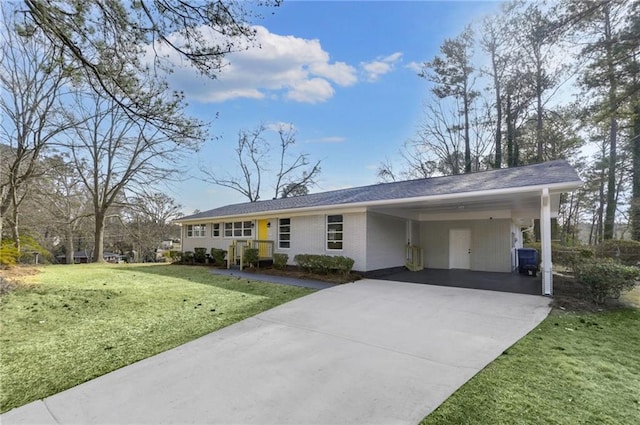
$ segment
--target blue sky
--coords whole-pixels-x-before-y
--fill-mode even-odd
[[[237,174],[237,167],[233,153],[239,129],[250,130],[260,124],[274,126],[280,123],[293,125],[297,134],[296,152],[307,152],[312,160],[322,160],[322,171],[315,192],[376,183],[376,168],[382,160],[395,158],[402,143],[413,136],[424,113],[423,105],[428,93],[428,83],[417,76],[417,65],[434,57],[444,39],[457,36],[465,25],[497,10],[500,4],[494,2],[471,1],[357,2],[327,1],[323,2],[285,1],[282,6],[264,11],[264,18],[255,22],[260,48],[227,56],[229,63],[217,81],[205,81],[186,68],[178,68],[169,79],[173,89],[184,90],[189,105],[188,112],[205,121],[212,121],[210,132],[219,138],[207,143],[201,151],[187,160],[193,175],[172,186],[170,194],[183,206],[185,214],[247,200],[234,191],[202,182],[198,177],[198,165],[205,165],[220,175]],[[273,195],[269,177],[274,173],[266,173],[267,181],[261,199],[270,199]],[[275,142],[278,134],[269,130],[264,135]]]

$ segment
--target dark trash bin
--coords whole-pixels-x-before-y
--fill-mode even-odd
[[[538,254],[537,250],[530,248],[522,248],[517,250],[518,260],[518,267],[519,273],[528,275],[532,276],[536,276],[536,272],[538,268]]]
[[[528,276],[536,277],[538,269],[537,266],[531,265],[526,265],[524,268],[524,274],[526,274]]]

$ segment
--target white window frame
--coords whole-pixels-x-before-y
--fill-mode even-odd
[[[291,218],[282,218],[278,220],[278,249],[291,249]],[[287,235],[288,239],[284,240],[282,239],[282,235]],[[281,222],[285,220],[289,222],[285,224]],[[288,228],[288,231],[283,231],[283,228]],[[282,247],[283,243],[289,246],[283,246]]]
[[[344,247],[344,214],[332,214],[326,216],[326,241],[325,246],[327,251],[342,251]],[[340,222],[336,221],[330,222],[330,217],[340,217]],[[329,246],[329,243],[340,244],[339,248]],[[340,225],[340,229],[330,229],[331,226],[335,227],[336,225]],[[331,236],[336,236],[340,234],[340,239],[336,239]]]
[[[186,237],[189,238],[201,238],[206,237],[206,229],[207,225],[205,224],[188,224],[187,226],[186,233]]]
[[[225,222],[223,228],[224,238],[230,239],[234,239],[238,238],[242,239],[249,238],[253,238],[254,221],[236,221],[234,222]]]
[[[211,237],[214,238],[219,238],[222,236],[223,228],[222,223],[212,223]],[[217,232],[218,234],[216,235],[215,233]]]

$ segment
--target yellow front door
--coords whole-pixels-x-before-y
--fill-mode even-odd
[[[263,241],[268,240],[268,220],[258,220],[258,228],[257,239]],[[264,243],[258,244],[259,252],[259,257],[266,257],[269,255],[268,250],[268,245]]]

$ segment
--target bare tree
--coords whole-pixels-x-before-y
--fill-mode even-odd
[[[180,233],[179,226],[172,224],[172,220],[179,218],[182,214],[182,206],[176,203],[174,199],[161,192],[149,191],[145,190],[131,198],[127,201],[128,207],[124,212],[123,224],[132,240],[132,245],[138,256],[137,260],[148,260],[155,261],[156,250],[162,241],[179,237]]]
[[[243,195],[251,202],[255,202],[261,199],[264,174],[270,170],[267,164],[272,163],[271,144],[264,136],[268,128],[264,125],[259,125],[252,131],[243,130],[239,131],[237,146],[235,150],[237,163],[240,170],[240,175],[233,175],[228,173],[223,177],[204,166],[200,167],[203,177],[203,181],[232,189]],[[278,169],[275,174],[274,193],[273,198],[294,196],[308,193],[309,187],[315,185],[316,179],[321,170],[320,166],[321,160],[311,164],[307,153],[292,154],[291,150],[294,146],[296,134],[292,126],[279,126],[276,130],[279,136],[278,151]]]
[[[421,124],[414,139],[405,142],[400,150],[400,171],[394,170],[394,164],[387,160],[379,165],[377,173],[380,180],[385,181],[394,181],[398,179],[404,179],[427,178],[437,174],[442,175],[452,175],[464,173],[467,165],[464,152],[467,148],[464,134],[459,131],[464,125],[465,118],[459,114],[460,108],[458,102],[454,99],[445,99],[433,98],[426,106],[425,119]],[[488,129],[489,122],[486,118],[479,115],[480,108],[473,108],[469,115],[469,129],[467,133],[469,138],[469,163],[471,172],[491,167],[491,160],[487,157],[491,144],[491,133]]]
[[[67,264],[74,264],[73,254],[75,250],[74,241],[79,228],[86,219],[93,216],[90,197],[82,183],[81,175],[84,170],[78,171],[74,165],[68,162],[68,158],[59,155],[46,159],[46,174],[38,182],[36,189],[40,200],[47,205],[48,216],[54,226],[61,230],[65,244],[65,258]]]
[[[98,95],[81,93],[77,95],[75,109],[82,119],[82,124],[75,127],[63,148],[68,149],[73,162],[78,170],[85,170],[80,175],[83,183],[91,198],[95,223],[94,240],[94,261],[103,261],[105,221],[111,208],[124,198],[125,190],[132,192],[138,191],[142,188],[171,177],[180,171],[175,165],[184,153],[198,148],[200,139],[197,127],[167,135],[166,129],[161,130],[143,121],[132,119],[120,105],[111,98],[102,98]],[[150,90],[155,88],[157,97],[163,97],[163,87],[151,85]]]
[[[59,99],[65,83],[70,78],[70,71],[59,65],[62,53],[58,47],[47,45],[37,36],[26,37],[20,28],[15,25],[13,10],[10,6],[3,7],[2,27],[0,31],[0,82],[2,89],[0,100],[0,109],[5,118],[0,124],[0,144],[7,145],[0,154],[2,158],[0,166],[0,240],[1,238],[4,219],[9,215],[12,237],[16,247],[20,250],[19,215],[20,207],[28,192],[29,183],[45,171],[39,166],[44,152],[55,137],[70,127],[70,122],[64,120],[60,113]]]
[[[309,155],[305,153],[301,153],[289,160],[288,155],[296,140],[296,134],[293,126],[280,125],[277,131],[279,136],[279,168],[275,188],[275,197],[285,198],[291,196],[298,196],[307,194],[310,187],[316,184],[316,178],[320,171],[320,161],[318,161],[310,167]]]

